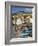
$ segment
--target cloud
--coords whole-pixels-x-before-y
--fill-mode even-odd
[[[30,8],[25,8],[24,11],[27,12],[31,12],[33,10]]]

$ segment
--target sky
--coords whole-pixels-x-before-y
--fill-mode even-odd
[[[28,12],[32,12],[32,8],[27,7],[15,6],[13,7],[11,7],[11,12],[14,13],[21,11]]]

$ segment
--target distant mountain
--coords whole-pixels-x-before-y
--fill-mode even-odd
[[[18,15],[16,13],[12,13],[11,15]]]
[[[32,11],[30,12],[26,12],[28,11],[24,12],[26,11],[19,11],[19,13],[32,13]]]
[[[12,13],[12,15],[16,15],[21,13],[24,14],[24,13],[27,14],[32,14],[32,12],[31,12],[19,11],[20,12]]]

